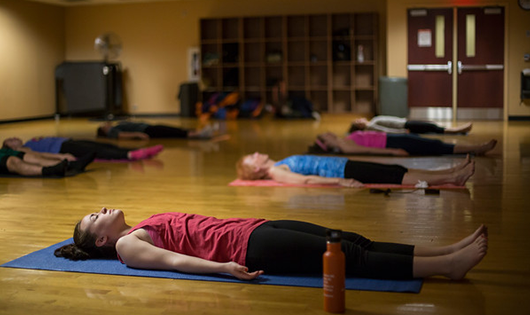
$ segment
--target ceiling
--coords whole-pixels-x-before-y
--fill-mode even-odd
[[[25,0],[28,1],[37,2],[61,6],[69,6],[90,5],[113,4],[138,3],[150,3],[166,1],[178,1],[176,0]]]

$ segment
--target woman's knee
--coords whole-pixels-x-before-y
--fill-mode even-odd
[[[11,172],[15,172],[19,170],[25,163],[21,158],[15,156],[11,156],[7,158],[6,165],[7,169]]]

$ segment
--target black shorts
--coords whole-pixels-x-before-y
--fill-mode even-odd
[[[23,159],[25,152],[16,151],[18,152],[17,154],[7,155],[2,155],[0,158],[0,174],[13,174],[8,170],[7,165],[7,161],[9,157],[14,156],[19,157],[17,158]]]
[[[344,172],[344,178],[351,178],[366,184],[372,183],[383,184],[401,184],[404,176],[408,171],[408,169],[400,165],[392,164],[384,164],[359,161],[353,161],[349,160],[346,164]]]
[[[247,249],[246,264],[250,271],[263,270],[267,274],[322,274],[322,256],[326,249],[326,227],[305,222],[285,220],[278,221],[268,221],[255,229],[250,236]],[[343,231],[342,236],[341,247],[346,259],[346,274],[350,276],[387,279],[412,279],[414,246],[403,244],[374,242],[356,233]]]
[[[453,154],[454,150],[454,144],[445,143],[438,139],[424,138],[414,134],[387,134],[387,141],[386,148],[398,148],[403,149],[411,155],[442,155]]]

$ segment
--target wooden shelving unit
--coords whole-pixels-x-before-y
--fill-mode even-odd
[[[201,59],[202,78],[206,86],[203,97],[206,98],[213,93],[239,91],[244,99],[259,98],[267,103],[271,102],[272,85],[279,80],[285,80],[289,96],[302,96],[311,100],[318,111],[333,113],[374,113],[378,94],[377,78],[378,70],[378,13],[341,13],[333,14],[299,15],[202,19],[200,27]],[[364,59],[359,61],[358,55],[361,48]]]

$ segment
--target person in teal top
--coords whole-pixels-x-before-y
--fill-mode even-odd
[[[94,155],[89,155],[77,160],[69,160],[61,155],[44,155],[34,152],[27,152],[19,151],[3,147],[0,150],[0,175],[12,175],[44,177],[63,177],[67,175],[73,175],[83,171],[88,164],[94,159]]]
[[[474,173],[475,162],[468,155],[462,162],[454,167],[442,170],[429,170],[413,169],[394,164],[385,164],[350,160],[344,157],[317,156],[311,155],[294,155],[279,161],[274,161],[266,154],[257,152],[253,154],[245,155],[237,162],[236,167],[238,178],[246,180],[271,179],[281,183],[292,184],[321,184],[340,185],[346,187],[361,187],[365,184],[391,184],[414,185],[423,180],[429,185],[436,185],[451,184],[459,186],[463,185]]]

